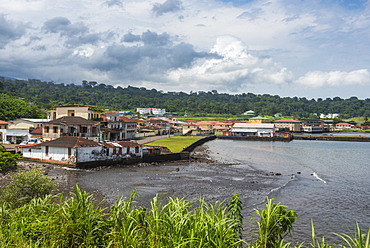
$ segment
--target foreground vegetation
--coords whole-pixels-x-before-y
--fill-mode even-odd
[[[146,145],[151,146],[162,146],[168,148],[171,152],[175,153],[180,152],[186,147],[203,138],[205,138],[201,136],[174,136],[169,138],[163,139],[146,144]]]
[[[188,201],[182,198],[171,197],[161,200],[159,196],[153,198],[148,208],[142,207],[134,200],[137,193],[133,192],[128,200],[119,199],[109,208],[105,208],[94,200],[93,195],[81,190],[77,184],[71,197],[66,197],[62,194],[53,195],[45,193],[52,190],[52,181],[40,172],[31,171],[14,174],[13,182],[4,188],[0,195],[0,247],[146,247],[150,248],[177,247],[226,247],[270,248],[309,247],[319,248],[344,247],[369,248],[370,230],[364,235],[357,224],[354,235],[336,234],[343,239],[342,245],[328,245],[324,239],[320,240],[316,239],[313,226],[312,243],[308,244],[300,243],[294,244],[284,241],[287,235],[292,234],[294,221],[297,217],[296,213],[280,203],[275,203],[273,199],[268,199],[264,210],[254,209],[259,218],[256,224],[258,230],[254,237],[244,233],[243,228],[242,204],[238,195],[234,195],[228,203],[222,202],[207,203],[201,199],[194,201]],[[11,194],[12,197],[4,198],[10,188],[21,194]],[[25,195],[21,193],[24,189],[29,189]],[[250,240],[246,242],[245,235]]]

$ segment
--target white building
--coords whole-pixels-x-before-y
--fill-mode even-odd
[[[72,136],[65,136],[56,139],[38,144],[28,145],[23,145],[19,146],[23,157],[26,158],[34,159],[46,162],[52,162],[76,165],[76,164],[81,163],[102,161],[117,160],[134,156],[143,157],[142,146],[136,143],[132,142],[102,143],[100,143],[80,137]]]
[[[140,115],[148,114],[152,114],[158,116],[163,116],[166,112],[166,110],[165,109],[151,108],[137,108],[136,112],[137,111]]]
[[[275,132],[275,125],[271,123],[235,123],[231,129],[233,136],[249,136],[268,137],[273,137]]]
[[[151,114],[151,108],[137,108],[136,111],[137,112],[141,115],[147,114]]]
[[[326,115],[324,114],[320,114],[320,119],[326,119],[324,118],[331,119],[338,118],[339,116],[339,114],[332,114],[330,113]]]
[[[159,116],[163,116],[166,112],[166,110],[164,109],[151,108],[153,109],[151,110],[153,115]]]

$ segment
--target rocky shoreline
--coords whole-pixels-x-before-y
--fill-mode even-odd
[[[129,165],[102,166],[89,169],[80,169],[59,165],[40,162],[25,160],[21,160],[17,162],[17,166],[3,171],[0,175],[0,188],[3,187],[10,182],[12,173],[19,171],[41,170],[51,179],[56,182],[57,187],[53,194],[63,193],[68,196],[73,192],[75,185],[78,184],[78,172],[85,171],[95,171],[106,170],[112,168],[134,168],[143,167],[170,166],[174,166],[191,162],[197,162],[213,164],[217,162],[210,159],[206,151],[206,147],[201,146],[195,148],[190,157],[190,160],[183,160],[160,162],[145,162]],[[82,188],[93,195],[99,202],[104,199],[104,195],[97,189],[91,188]]]

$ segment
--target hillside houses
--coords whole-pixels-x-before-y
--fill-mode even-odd
[[[197,135],[206,136],[210,135],[223,136],[273,136],[280,132],[292,132],[297,133],[301,132],[312,133],[316,133],[328,131],[332,123],[328,123],[328,120],[312,119],[283,119],[282,115],[276,115],[277,120],[272,123],[271,119],[263,116],[255,116],[251,110],[248,120],[204,121],[188,120],[184,121],[180,121],[176,118],[171,118],[167,117],[150,115],[145,116],[141,119],[129,118],[125,116],[126,111],[108,111],[104,112],[102,108],[75,104],[58,106],[47,112],[49,118],[45,119],[29,119],[25,118],[4,122],[0,122],[0,141],[18,144],[25,140],[33,138],[39,139],[45,142],[67,136],[80,137],[97,142],[119,142],[128,141],[144,137],[156,135]],[[338,123],[335,128],[330,128],[332,131],[352,129],[354,126],[347,123]],[[137,109],[144,113],[150,112],[158,114],[159,109]]]
[[[100,138],[100,123],[91,121],[78,116],[66,116],[44,123],[42,135],[43,141],[48,141],[59,138],[65,136],[73,136],[82,137],[88,139],[93,140],[97,142]]]

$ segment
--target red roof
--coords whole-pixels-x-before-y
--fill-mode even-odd
[[[137,119],[131,119],[124,116],[120,116],[119,118],[122,122],[137,123]]]
[[[58,138],[57,139],[41,143],[40,146],[61,147],[74,148],[79,147],[94,147],[99,146],[101,145],[97,142],[80,137],[76,136],[66,136]]]
[[[35,135],[42,135],[42,132],[43,130],[41,126],[40,126],[36,128],[30,132],[30,134]]]
[[[30,144],[20,145],[17,147],[22,148],[32,147],[36,148],[38,147],[38,148],[42,147],[40,145],[40,143],[35,143],[37,144]]]
[[[119,114],[119,112],[113,110],[105,113],[103,114]]]
[[[341,125],[347,125],[348,126],[349,125],[350,127],[351,124],[343,122],[339,123],[337,123],[336,126]]]
[[[10,123],[0,120],[0,124],[8,124]]]
[[[281,120],[277,120],[273,123],[301,123],[301,122],[297,120],[287,119],[283,119]]]
[[[97,125],[99,124],[94,122],[78,116],[64,116],[46,123],[44,124],[47,125],[51,125],[49,124],[56,125]]]

